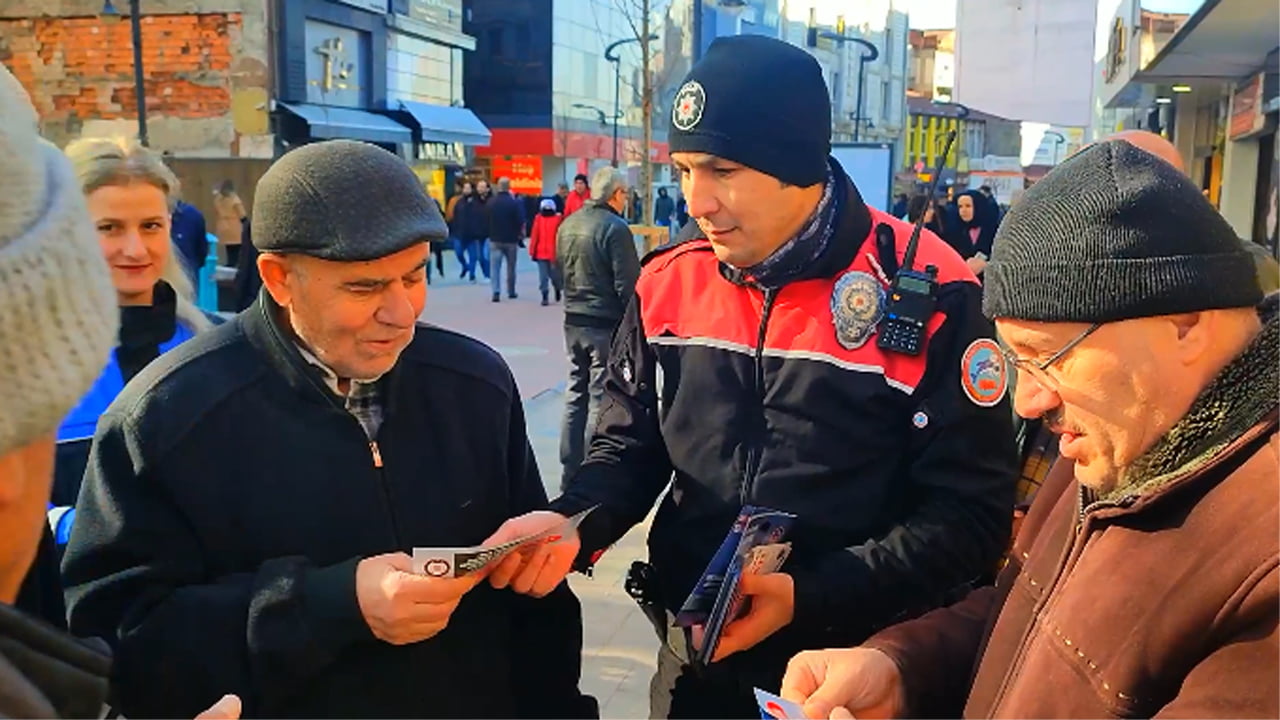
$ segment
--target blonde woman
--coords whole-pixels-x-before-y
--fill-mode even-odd
[[[70,527],[70,513],[60,509],[74,504],[99,416],[133,376],[151,361],[219,321],[203,313],[192,303],[192,285],[170,237],[171,210],[175,201],[176,179],[157,154],[136,143],[133,139],[79,139],[66,148],[87,203],[103,255],[107,259],[121,314],[121,326],[116,346],[100,378],[60,425],[51,517],[61,545]]]
[[[243,222],[247,214],[243,202],[236,191],[231,180],[224,180],[218,189],[214,190],[215,220],[215,232],[220,246],[224,247],[226,252],[226,264],[231,267],[237,267],[239,254],[243,239]]]

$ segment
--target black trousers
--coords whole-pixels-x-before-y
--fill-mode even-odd
[[[672,629],[668,641],[658,648],[658,670],[649,683],[649,717],[668,717],[720,719],[737,719],[760,716],[760,708],[755,702],[754,687],[777,693],[790,655],[764,659],[754,652],[738,653],[707,667],[688,666],[681,657],[685,652],[682,629]]]

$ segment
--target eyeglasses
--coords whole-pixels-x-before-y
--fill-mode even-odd
[[[1012,350],[1007,348],[1002,351],[1007,363],[1016,369],[1025,373],[1044,389],[1056,393],[1060,386],[1058,381],[1048,373],[1047,369],[1062,358],[1071,350],[1101,327],[1104,323],[1094,323],[1048,358],[1041,362],[1036,362],[1029,359],[1017,357]]]

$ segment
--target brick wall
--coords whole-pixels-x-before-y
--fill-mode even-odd
[[[237,94],[247,84],[265,101],[265,66],[255,59],[243,57],[244,17],[238,11],[143,15],[141,20],[144,78],[149,135],[153,147],[183,155],[239,156],[241,136],[236,123]],[[42,121],[42,132],[60,145],[82,135],[135,134],[137,120],[130,18],[122,16],[0,17],[0,60],[29,91]]]

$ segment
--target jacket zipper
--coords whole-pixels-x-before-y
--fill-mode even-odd
[[[1121,507],[1133,500],[1133,496],[1126,496],[1117,501],[1085,503],[1086,491],[1083,485],[1078,485],[1075,500],[1076,510],[1072,541],[1067,547],[1059,561],[1057,570],[1051,583],[1046,587],[1043,595],[1033,609],[1030,620],[1024,630],[1009,670],[1005,674],[995,697],[986,716],[993,716],[1003,700],[1011,680],[1020,673],[1029,641],[1033,630],[1069,567],[1074,565],[1072,558],[1084,550],[1081,541],[1086,535],[1084,531],[1086,521],[1089,515],[1103,509],[1114,507]]]
[[[758,473],[765,433],[764,398],[765,393],[764,384],[763,354],[769,321],[778,291],[775,287],[763,291],[763,304],[754,356],[754,382],[758,411],[758,426],[749,449],[740,494],[740,500],[744,506],[749,503],[756,474]]]
[[[378,484],[381,491],[391,526],[396,547],[403,548],[402,535],[394,509],[394,505],[389,486],[386,479],[383,460],[378,442],[376,438],[369,441],[370,453]],[[360,430],[363,434],[363,425]]]
[[[393,531],[393,537],[396,547],[403,547],[400,530],[395,516],[390,492],[383,469],[384,465],[379,445],[376,438],[368,440],[373,466],[376,471],[378,484],[382,494]],[[332,394],[312,376],[304,372],[303,375],[314,388],[325,398],[329,405],[353,422],[361,435],[367,437],[363,426],[346,408],[335,401]],[[265,305],[260,308],[267,325],[276,341],[283,344],[289,341],[280,336]]]

